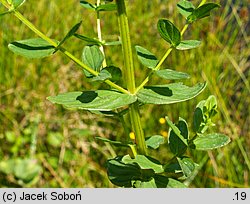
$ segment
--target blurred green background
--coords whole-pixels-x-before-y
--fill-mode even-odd
[[[0,18],[0,187],[113,187],[106,175],[105,164],[106,160],[126,151],[95,140],[95,135],[112,139],[124,137],[122,127],[115,119],[92,114],[85,111],[69,111],[46,100],[47,96],[67,91],[91,89],[98,88],[98,84],[90,84],[76,65],[60,53],[41,60],[30,60],[13,54],[7,47],[8,43],[17,40],[36,37],[31,31],[12,15],[8,15]],[[223,149],[207,152],[188,152],[200,166],[196,176],[185,183],[192,187],[250,187],[250,96],[250,60],[249,37],[250,25],[249,20],[250,0],[234,0],[222,1],[217,1],[223,6],[212,13],[211,17],[202,20],[190,26],[183,38],[188,39],[202,39],[202,46],[197,49],[182,52],[174,50],[163,66],[174,69],[187,72],[193,77],[184,83],[188,85],[207,80],[208,85],[205,91],[197,97],[187,102],[166,106],[154,106],[148,105],[142,108],[141,114],[146,135],[161,134],[167,131],[168,127],[159,123],[159,118],[169,115],[174,120],[180,116],[186,119],[191,124],[193,111],[198,101],[205,99],[211,94],[215,95],[218,101],[220,113],[216,117],[216,130],[228,135],[233,141]],[[96,14],[81,7],[78,0],[45,0],[41,1],[29,0],[20,9],[21,13],[49,37],[61,40],[70,28],[78,22],[84,20],[79,33],[92,37],[96,37]],[[158,35],[156,26],[158,18],[167,18],[174,22],[181,29],[185,22],[178,12],[176,6],[177,1],[169,0],[127,0],[132,41],[133,45],[141,45],[154,53],[159,58],[163,55],[168,46]],[[102,13],[102,31],[104,40],[118,40],[119,34],[115,13]],[[123,63],[121,50],[121,46],[111,46],[105,48],[108,63],[122,67]],[[73,38],[63,46],[80,58],[85,43]],[[136,75],[138,84],[143,80],[148,71],[140,65],[135,56]],[[165,161],[169,158],[167,145],[161,148],[159,153],[153,153],[160,161]],[[157,78],[152,78],[151,83],[165,83]],[[0,5],[0,13],[6,10]],[[194,4],[198,5],[200,1],[194,0]]]

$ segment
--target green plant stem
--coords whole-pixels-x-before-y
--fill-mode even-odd
[[[126,124],[124,117],[124,115],[120,114],[118,114],[118,117],[119,119],[122,124],[124,131],[125,135],[129,138],[130,131],[127,125]],[[134,158],[136,157],[137,153],[136,146],[133,144],[129,145],[129,146],[132,152]]]
[[[137,154],[136,148],[135,145],[129,145],[129,147],[130,147],[133,154],[134,159],[135,158]]]
[[[135,94],[136,90],[135,83],[135,76],[133,60],[133,56],[131,43],[129,29],[128,20],[126,12],[126,8],[124,0],[116,0],[118,15],[119,26],[122,44],[123,53],[124,61],[124,66],[125,66],[123,71],[124,73],[127,86],[128,89],[131,94]],[[145,141],[144,134],[142,127],[141,121],[138,104],[134,103],[135,104],[130,105],[130,117],[133,131],[134,131],[136,137],[136,141],[139,155],[140,154],[145,155],[147,154],[147,149]]]
[[[189,24],[185,24],[182,30],[181,31],[181,35],[182,37],[189,26]]]
[[[148,75],[141,84],[137,87],[136,92],[136,93],[146,85],[149,81],[149,80],[154,73],[156,71],[160,69],[160,67],[169,55],[173,49],[172,47],[168,49],[157,65]]]
[[[118,113],[118,117],[120,121],[122,124],[124,131],[125,135],[128,137],[129,137],[130,131],[126,123],[123,115],[119,115]]]
[[[161,66],[170,54],[172,52],[173,48],[174,47],[170,47],[163,56],[155,68],[151,71],[150,72],[146,78],[144,80],[136,89],[136,93],[141,89],[148,83],[150,78],[154,73],[155,71],[159,70]],[[189,24],[185,24],[183,28],[180,33],[182,37],[189,26]],[[201,0],[203,1],[199,4],[198,8],[199,7],[206,3],[206,0]]]
[[[57,48],[58,44],[54,41],[48,37],[39,30],[17,10],[12,10],[13,14],[23,23],[28,27],[35,33],[40,37],[49,43],[56,48]],[[59,50],[64,54],[78,65],[89,72],[95,76],[97,76],[99,73],[89,67],[83,63],[77,58],[72,54],[60,46],[58,49]],[[109,80],[105,80],[105,83],[116,89],[121,92],[127,94],[131,94],[127,90],[118,85],[114,83]],[[0,1],[6,8],[10,10],[11,9],[11,5],[7,4],[4,0],[0,0]]]
[[[199,7],[206,3],[207,0],[202,0],[198,7]]]
[[[138,153],[143,155],[147,155],[147,147],[145,141],[144,132],[142,128],[141,120],[139,112],[139,106],[138,101],[130,106],[130,116],[133,130],[135,134],[136,142],[136,143],[138,147]]]
[[[133,94],[135,93],[135,83],[134,70],[133,57],[131,43],[129,30],[127,14],[126,13],[126,9],[124,0],[116,0],[117,4],[118,13],[118,17],[120,32],[122,42],[122,46],[124,58],[125,67],[124,70],[125,78],[127,85],[128,90]]]
[[[98,11],[96,11],[97,15],[97,27],[98,39],[101,43],[102,41],[102,34],[101,27],[100,12]],[[102,63],[103,68],[107,66],[105,55],[103,44],[102,46],[101,44],[99,48],[100,50],[103,54],[104,56],[103,65]],[[100,0],[97,0],[97,8],[100,4]]]

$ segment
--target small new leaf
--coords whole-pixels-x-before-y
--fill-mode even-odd
[[[59,47],[68,39],[76,33],[80,26],[82,22],[81,20],[80,22],[73,26],[67,34],[59,44],[57,47]]]
[[[98,45],[99,46],[104,44],[98,40],[97,39],[88,37],[83,35],[77,34],[75,32],[74,36],[77,38],[86,42],[90,45]]]
[[[91,77],[91,81],[104,81],[111,78],[113,76],[107,71],[108,70],[102,69],[98,75],[99,76],[94,76],[92,79]]]
[[[145,66],[148,68],[153,69],[156,67],[159,61],[158,60],[151,52],[144,48],[140,46],[135,46],[135,47],[139,61]]]
[[[162,38],[172,45],[174,47],[175,47],[180,44],[181,40],[181,36],[180,32],[176,26],[173,23],[166,19],[160,19],[157,24],[158,30]]]
[[[114,82],[116,82],[120,80],[122,76],[122,72],[118,67],[112,66],[108,66],[110,67],[106,67],[100,71],[99,75],[92,78],[91,77],[91,81],[104,81],[108,79],[109,79]]]
[[[80,1],[80,3],[84,8],[94,11],[96,10],[96,6],[91,4],[92,3],[90,3],[86,1]]]
[[[180,166],[185,177],[186,178],[187,178],[192,175],[192,174],[195,169],[195,163],[192,161],[193,160],[187,157],[177,157],[177,160]]]
[[[164,143],[165,139],[163,136],[159,135],[156,135],[152,136],[146,139],[146,143],[147,147],[149,147],[153,149],[155,149],[159,148],[160,145]]]
[[[213,3],[207,3],[193,10],[192,14],[190,14],[187,18],[188,23],[192,23],[197,20],[200,19],[204,18],[208,16],[210,16],[210,12],[214,9],[220,7],[220,5]]]
[[[114,82],[119,82],[117,81],[121,80],[122,76],[122,72],[120,68],[113,66],[107,66],[109,67],[105,67],[105,68],[101,70],[106,70],[111,76],[110,80]]]
[[[25,1],[26,0],[10,0],[12,1],[8,0],[7,1],[10,6],[11,4],[11,9],[16,9],[22,5]]]
[[[186,20],[188,16],[192,14],[192,13],[195,8],[193,4],[189,1],[185,0],[180,0],[182,1],[178,2],[177,7],[181,15],[183,15],[185,18]]]
[[[209,127],[214,125],[212,121],[213,117],[217,114],[217,102],[215,96],[212,95],[208,97],[208,99],[200,101],[196,107],[193,118],[193,128],[195,132],[203,134]]]
[[[176,49],[181,50],[186,50],[196,48],[200,46],[201,45],[201,41],[193,40],[183,40],[185,41],[181,41],[180,43],[176,48]]]
[[[100,72],[100,68],[102,67],[102,62],[103,64],[104,57],[98,46],[87,46],[83,49],[82,60],[86,65],[90,67],[94,70],[98,72]],[[94,76],[92,74],[84,70],[85,75],[89,78]]]

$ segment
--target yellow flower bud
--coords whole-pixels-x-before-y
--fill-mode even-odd
[[[161,135],[164,137],[168,137],[168,132],[166,131],[161,131]]]
[[[160,124],[165,124],[166,122],[165,118],[160,118],[159,121]]]
[[[134,132],[130,132],[129,137],[131,138],[129,139],[135,140],[135,136]]]

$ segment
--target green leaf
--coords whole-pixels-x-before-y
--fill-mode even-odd
[[[193,98],[202,92],[206,86],[206,83],[199,83],[192,87],[190,87],[186,86],[181,83],[173,83],[171,84],[165,85],[147,86],[140,90],[137,95],[138,99],[141,103],[148,104],[170,104],[185,101]]]
[[[179,181],[171,178],[170,178],[160,175],[156,175],[154,176],[155,182],[158,188],[186,188],[188,187]]]
[[[86,65],[90,67],[94,70],[98,72],[99,72],[103,62],[104,58],[103,54],[100,50],[98,46],[87,46],[83,49],[82,60]],[[93,75],[85,70],[84,69],[85,76],[89,78],[89,77],[93,77]]]
[[[186,178],[190,177],[195,169],[196,168],[195,163],[192,161],[193,160],[187,157],[177,157],[178,162],[180,166],[185,177]]]
[[[41,58],[49,56],[53,54],[56,48],[46,41],[40,38],[35,38],[33,39],[29,39],[17,41],[10,43],[8,46],[9,49],[16,54],[23,56],[27,58]]]
[[[175,47],[180,44],[181,40],[181,36],[180,32],[177,28],[173,23],[166,19],[160,19],[157,24],[158,30],[162,38],[168,42],[174,47]]]
[[[215,96],[212,95],[208,97],[208,99],[200,101],[196,107],[193,118],[193,128],[195,132],[201,133],[203,134],[210,126],[214,126],[214,124],[212,121],[213,117],[217,114],[217,102]]]
[[[188,79],[191,77],[187,74],[182,72],[174,71],[176,70],[166,69],[162,69],[164,70],[159,70],[155,71],[156,75],[164,79],[169,80],[175,80]]]
[[[96,6],[91,4],[92,3],[90,3],[86,1],[80,1],[80,3],[84,8],[94,11],[96,10]]]
[[[193,127],[195,132],[198,132],[203,122],[204,125],[205,120],[204,122],[203,116],[203,112],[201,108],[197,107],[195,110],[193,118]]]
[[[210,12],[214,9],[220,7],[220,5],[213,3],[207,3],[195,9],[187,18],[188,22],[191,23],[199,19],[201,19],[205,17],[210,16]]]
[[[186,141],[189,139],[189,135],[187,122],[182,118],[180,116],[179,119],[178,124],[175,126],[170,119],[166,116],[165,118],[168,124],[176,135],[187,145]]]
[[[164,170],[168,175],[170,174],[176,176],[174,177],[178,177],[179,176],[180,178],[180,173],[182,173],[182,170],[176,158],[175,160],[174,160],[170,163],[164,166]]]
[[[155,182],[155,180],[156,179],[152,178],[148,181],[141,181],[139,180],[133,181],[133,187],[138,188],[157,188],[157,186]]]
[[[153,149],[155,149],[159,148],[160,145],[164,143],[165,139],[163,136],[159,135],[156,135],[152,136],[146,139],[146,143],[147,147],[149,147]]]
[[[130,159],[132,158],[128,155],[127,155],[123,157],[123,162],[127,164],[131,164],[135,163],[139,165],[140,168],[145,170],[146,169],[151,169],[156,173],[163,173],[164,171],[163,167],[160,163],[160,162],[148,156],[140,155],[136,155],[134,159]]]
[[[101,141],[106,142],[118,147],[128,147],[133,143],[128,143],[117,141],[110,140],[106,138],[100,137],[95,137],[96,139]]]
[[[113,76],[108,72],[109,71],[104,69],[102,70],[101,71],[98,76],[93,76],[95,77],[91,78],[91,81],[104,81],[111,78]]]
[[[116,4],[103,4],[99,6],[95,9],[98,11],[113,11],[117,10],[117,8]]]
[[[166,120],[171,129],[168,140],[171,152],[175,155],[179,156],[184,154],[187,148],[188,144],[189,133],[188,132],[188,128],[187,124],[185,120],[181,118],[179,118],[179,121],[177,125],[174,125],[170,119],[166,116]]]
[[[120,69],[114,66],[110,66],[105,68],[100,71],[99,75],[92,78],[91,81],[104,81],[108,79],[109,79],[114,82],[116,82],[120,80],[122,76],[122,73]]]
[[[230,142],[230,138],[227,136],[222,134],[216,133],[210,133],[212,134],[198,136],[195,140],[194,138],[193,144],[190,145],[190,147],[197,150],[201,150],[205,151],[214,149],[222,147],[226,145]]]
[[[133,159],[128,155],[121,157],[117,157],[113,159],[108,160],[107,165],[108,175],[111,182],[116,185],[124,187],[148,188],[182,188],[187,186],[176,180],[160,175],[154,173],[155,169],[158,172],[163,172],[158,170],[158,162],[151,158],[141,155],[137,155],[137,158]]]
[[[177,7],[180,13],[187,19],[187,18],[191,13],[192,15],[193,10],[195,9],[194,5],[190,2],[186,0],[182,0],[178,2]]]
[[[115,11],[117,8],[116,4],[102,4],[98,6],[92,4],[86,1],[80,1],[80,3],[84,8],[94,11]]]
[[[213,117],[216,113],[217,105],[217,101],[215,96],[214,95],[210,95],[206,101],[205,101],[204,105],[207,111],[208,109],[209,113],[209,117]]]
[[[183,40],[185,41],[181,41],[180,43],[176,48],[176,49],[181,50],[186,50],[196,48],[200,46],[201,45],[201,41],[193,40]]]
[[[12,4],[15,9],[21,6],[25,1],[26,0],[12,0]]]
[[[151,69],[154,69],[157,65],[159,61],[158,60],[151,52],[144,48],[140,46],[135,46],[138,58],[141,63],[145,66]]]
[[[59,47],[68,39],[76,33],[76,32],[79,28],[82,23],[82,21],[80,21],[80,22],[73,26],[67,34],[59,44],[58,47]]]
[[[113,159],[109,159],[107,162],[107,171],[109,179],[112,183],[118,186],[125,187],[132,187],[132,181],[138,179],[139,179],[142,177],[140,168],[137,163],[126,164],[122,161],[123,157],[119,156]]]
[[[137,188],[184,188],[188,187],[186,186],[182,183],[174,179],[170,178],[160,175],[156,175],[148,181],[142,181],[138,180],[133,183],[133,186]]]
[[[102,111],[110,111],[130,104],[135,102],[136,101],[136,97],[132,95],[124,94],[115,91],[109,90],[99,90],[95,91],[91,91],[75,92],[71,92],[60,94],[57,96],[51,96],[47,98],[47,99],[53,103],[64,105],[66,108],[73,109],[97,110]]]
[[[102,69],[108,71],[111,76],[110,80],[114,82],[116,82],[120,80],[121,80],[122,76],[122,72],[121,69],[117,68],[119,67],[111,66],[107,66],[109,67],[104,67],[106,68]]]
[[[82,35],[78,34],[74,34],[75,37],[86,42],[90,45],[99,45],[99,46],[103,44],[103,43],[98,40],[94,38],[92,38]]]

